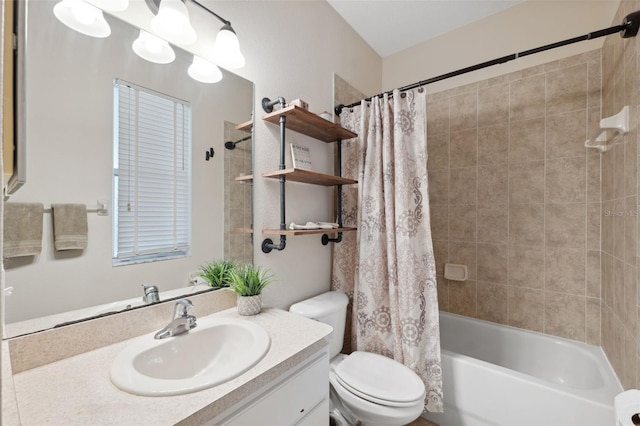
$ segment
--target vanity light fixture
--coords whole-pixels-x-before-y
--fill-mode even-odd
[[[111,34],[111,30],[104,17],[102,10],[82,0],[62,0],[54,6],[53,13],[65,25],[81,33],[92,37],[103,38],[107,37]]]
[[[195,31],[190,23],[188,11],[184,3],[180,0],[161,0],[159,6],[158,12],[151,22],[151,26],[154,32],[160,37],[174,44],[191,44],[195,42],[197,38]]]
[[[132,47],[135,53],[142,58],[148,61],[160,64],[164,64],[171,63],[175,58],[175,53],[168,42],[150,33],[143,30],[140,30],[138,38],[133,42]]]
[[[205,83],[215,83],[221,80],[223,76],[219,68],[213,63],[199,56],[194,55],[192,64],[189,66],[188,71],[189,76],[195,80]]]

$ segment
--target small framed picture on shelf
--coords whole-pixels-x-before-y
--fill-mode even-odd
[[[310,148],[294,144],[290,144],[291,148],[291,152],[292,162],[293,167],[299,169],[312,170],[312,166],[310,152]]]

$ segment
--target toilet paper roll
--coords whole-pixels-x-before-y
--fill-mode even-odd
[[[616,426],[631,426],[640,425],[640,390],[633,389],[621,393],[616,396],[614,401],[616,416]]]

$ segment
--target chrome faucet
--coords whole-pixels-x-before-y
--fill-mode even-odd
[[[161,339],[177,335],[182,334],[197,326],[196,317],[192,315],[189,315],[188,311],[193,305],[189,299],[180,299],[176,301],[173,320],[169,324],[154,335],[154,339]]]
[[[143,296],[143,300],[145,304],[149,304],[156,303],[160,301],[159,296],[158,287],[154,285],[150,285],[142,284],[144,294]]]

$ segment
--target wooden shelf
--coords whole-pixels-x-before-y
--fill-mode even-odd
[[[286,128],[328,143],[336,141],[338,139],[351,139],[358,135],[350,131],[311,112],[293,105],[281,109],[268,114],[263,117],[263,120],[278,125],[280,116],[286,116]]]
[[[248,132],[250,132],[252,128],[253,124],[253,120],[249,120],[249,121],[236,125],[235,128],[236,130],[240,130]]]
[[[236,233],[251,234],[253,233],[253,230],[249,228],[237,228],[232,232]]]
[[[234,179],[235,181],[244,182],[252,181],[253,179],[253,174],[249,174],[251,175],[247,175],[239,176]]]
[[[287,181],[291,181],[318,185],[329,186],[356,184],[356,180],[349,179],[338,176],[330,175],[311,171],[302,169],[291,168],[287,169],[264,173],[262,176],[268,178],[279,178],[279,176],[284,175]]]
[[[263,230],[262,233],[264,235],[277,235],[298,236],[302,235],[325,234],[334,234],[340,232],[349,232],[356,231],[358,228],[333,228],[331,229],[321,229],[299,230]]]

